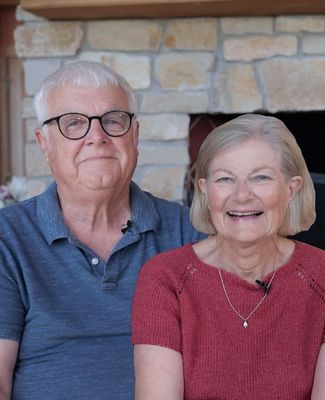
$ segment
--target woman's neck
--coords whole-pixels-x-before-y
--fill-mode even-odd
[[[256,279],[261,279],[286,262],[290,257],[294,249],[294,243],[286,238],[279,237],[251,245],[244,244],[240,245],[235,245],[224,240],[221,240],[215,235],[205,240],[205,245],[198,249],[197,254],[204,262],[239,276],[251,282],[255,282]]]

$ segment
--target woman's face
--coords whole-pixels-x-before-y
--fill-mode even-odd
[[[259,139],[250,139],[245,142],[217,154],[210,164],[208,177],[199,181],[200,188],[207,197],[207,202],[210,212],[212,221],[220,238],[232,241],[243,242],[256,242],[276,236],[285,218],[290,202],[301,186],[302,177],[286,177],[281,170],[279,154],[267,143]]]

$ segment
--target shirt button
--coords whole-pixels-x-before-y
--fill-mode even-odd
[[[93,266],[94,265],[97,265],[99,262],[98,258],[92,258],[91,262]]]

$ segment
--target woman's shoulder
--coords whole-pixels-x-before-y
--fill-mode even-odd
[[[293,258],[294,263],[302,274],[310,277],[310,279],[318,284],[325,290],[325,250],[322,249],[303,242],[296,242],[295,254]]]
[[[323,263],[325,269],[325,250],[303,242],[297,241],[296,242],[296,247],[295,249],[296,257],[304,260],[308,260],[310,264],[311,263],[314,263],[319,264]]]

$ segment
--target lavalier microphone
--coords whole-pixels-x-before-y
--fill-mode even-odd
[[[131,220],[128,220],[126,224],[122,227],[121,231],[124,235],[126,233],[129,228],[131,228],[132,224]]]
[[[267,293],[269,292],[271,288],[271,284],[269,284],[266,282],[256,279],[255,282],[257,284],[264,289],[264,292]]]

